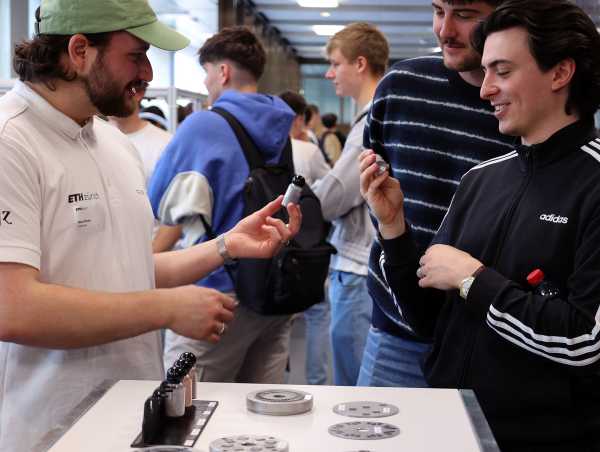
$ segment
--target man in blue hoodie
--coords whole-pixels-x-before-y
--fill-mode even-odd
[[[228,230],[242,217],[244,206],[242,192],[249,173],[249,167],[234,132],[224,118],[212,111],[202,111],[192,114],[183,122],[158,163],[149,187],[149,194],[155,214],[163,224],[182,226],[184,248],[208,240],[202,221],[202,216],[216,235]],[[263,71],[266,59],[264,49],[254,34],[242,26],[223,29],[208,40],[199,51],[199,60],[206,73],[205,84],[209,93],[210,104],[228,111],[242,124],[269,164],[277,162],[285,145],[294,116],[292,111],[279,97],[257,94],[257,83]],[[170,366],[182,351],[193,351],[198,357],[198,367],[204,381],[216,381],[270,383],[283,383],[287,359],[291,316],[262,316],[240,305],[235,318],[228,326],[228,331],[216,345],[188,339],[167,330],[165,340],[165,365]],[[234,289],[232,281],[225,269],[221,268],[196,283],[233,295]]]

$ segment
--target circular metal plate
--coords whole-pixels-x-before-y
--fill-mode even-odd
[[[355,402],[340,403],[334,406],[333,411],[338,414],[351,417],[364,418],[378,418],[392,416],[399,413],[398,407],[390,404],[371,401],[357,401]]]
[[[302,391],[281,389],[271,389],[252,392],[247,395],[247,406],[248,410],[259,414],[285,416],[305,413],[311,410],[313,406],[313,395]]]
[[[400,434],[400,429],[393,425],[379,422],[367,421],[356,421],[354,422],[349,422],[336,424],[328,428],[329,433],[334,436],[346,439],[359,440],[375,440],[392,438]]]
[[[210,452],[289,452],[289,447],[287,442],[277,438],[270,436],[244,435],[237,435],[239,436],[224,437],[211,442],[210,447]]]

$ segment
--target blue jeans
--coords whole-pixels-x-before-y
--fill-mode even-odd
[[[355,386],[358,378],[362,357],[371,320],[372,302],[367,290],[367,277],[347,272],[333,270],[330,274],[329,296],[331,305],[331,325],[330,330],[331,336],[333,363],[333,379],[335,385]]]
[[[323,301],[312,306],[304,312],[304,316],[306,328],[306,355],[305,370],[307,383],[313,385],[323,385],[327,384],[328,372],[328,360],[330,345],[328,330],[330,322],[330,307],[327,297]]]
[[[430,344],[412,341],[388,334],[372,326],[369,331],[357,386],[411,387],[429,387],[422,373],[422,365],[425,355],[430,349]]]

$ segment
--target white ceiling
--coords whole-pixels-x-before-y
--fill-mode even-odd
[[[429,53],[438,45],[432,33],[432,11],[431,0],[340,0],[338,8],[304,8],[299,6],[296,0],[253,0],[257,10],[266,16],[271,24],[280,30],[282,36],[288,40],[301,58],[313,59],[323,57],[323,49],[329,37],[316,35],[312,29],[312,25],[345,25],[352,22],[365,21],[376,25],[386,36],[390,44],[391,58],[396,59]],[[329,17],[320,16],[322,12],[330,13]]]
[[[269,23],[278,29],[296,51],[299,57],[307,59],[323,58],[323,50],[328,38],[316,35],[310,27],[317,24],[345,25],[352,22],[365,21],[375,24],[386,36],[390,43],[392,59],[401,58],[430,52],[437,44],[431,32],[432,11],[431,0],[340,0],[340,5],[336,8],[304,8],[299,6],[296,0],[254,0],[255,9],[269,20]],[[219,0],[149,0],[152,7],[161,14],[185,15],[195,21],[201,21],[206,13],[207,4],[215,5]],[[331,17],[321,17],[322,12],[329,12]]]
[[[288,40],[300,58],[308,60],[322,59],[324,47],[329,37],[316,35],[312,29],[312,25],[345,25],[352,22],[365,21],[376,25],[386,36],[390,44],[391,59],[398,59],[430,53],[438,44],[432,32],[432,11],[431,0],[339,0],[338,8],[304,8],[299,6],[296,0],[252,0],[256,11],[263,14],[271,24],[281,32],[281,36]],[[149,0],[157,12],[184,15],[196,23],[204,21],[207,14],[207,8],[214,10],[219,0]],[[600,0],[574,0],[589,13],[597,24],[600,22]],[[330,17],[322,17],[321,12],[328,12]],[[249,0],[236,0],[243,3]]]

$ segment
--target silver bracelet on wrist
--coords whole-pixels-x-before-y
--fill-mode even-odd
[[[219,254],[222,258],[224,262],[224,265],[230,265],[235,263],[237,261],[233,258],[232,258],[227,249],[225,242],[225,234],[221,234],[216,238],[216,242],[217,250]]]

